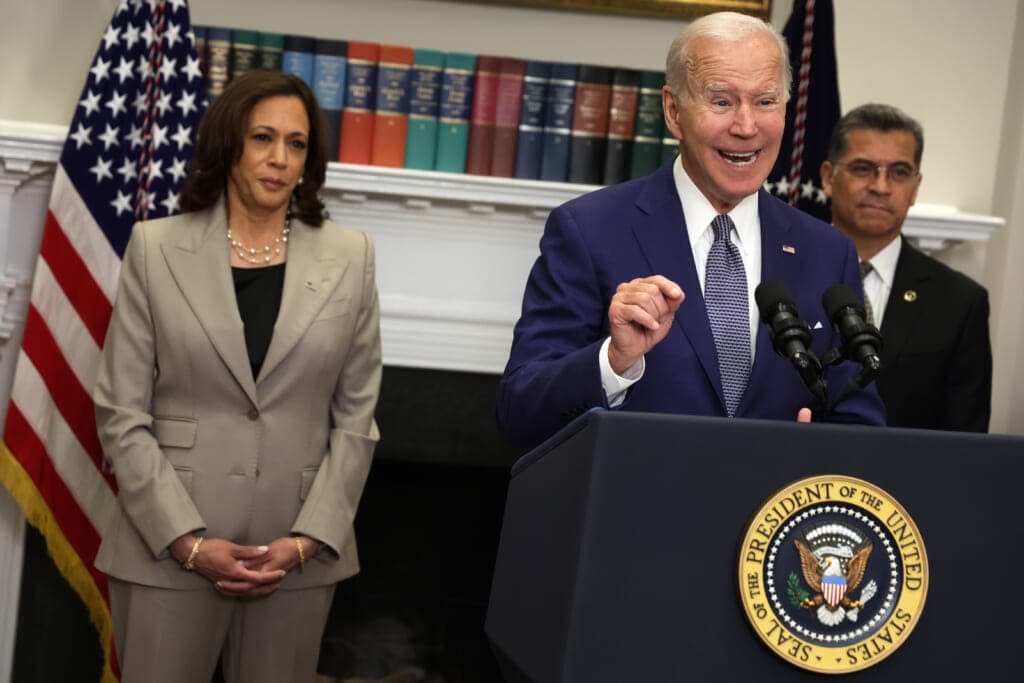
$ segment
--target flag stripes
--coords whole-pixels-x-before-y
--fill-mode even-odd
[[[93,566],[102,536],[117,510],[115,478],[106,470],[90,395],[115,297],[123,253],[136,219],[161,217],[177,210],[180,186],[202,109],[203,87],[185,0],[121,0],[101,40],[80,97],[55,174],[0,453],[0,482],[12,492],[29,522],[41,530],[56,565],[83,601],[97,629],[104,656],[103,683],[117,681],[106,577]]]

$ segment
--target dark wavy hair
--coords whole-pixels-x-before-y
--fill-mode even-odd
[[[205,113],[200,123],[194,156],[188,166],[188,174],[181,194],[180,205],[183,211],[202,210],[215,204],[224,194],[231,169],[242,156],[249,114],[258,102],[271,96],[296,96],[303,102],[309,121],[308,150],[301,183],[294,189],[292,215],[310,225],[319,227],[327,215],[319,194],[325,180],[327,155],[324,115],[314,95],[306,83],[296,76],[266,69],[255,69],[233,79]]]

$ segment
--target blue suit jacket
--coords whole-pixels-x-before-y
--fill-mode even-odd
[[[530,274],[509,360],[499,386],[497,405],[498,427],[516,442],[530,445],[542,441],[579,414],[593,407],[608,407],[596,355],[608,333],[607,310],[618,283],[659,273],[681,285],[686,297],[666,338],[646,355],[645,376],[631,387],[620,409],[725,417],[717,356],[670,163],[649,176],[594,192],[557,207],[549,216],[541,242],[541,253]],[[762,232],[762,276],[787,282],[803,319],[812,326],[812,349],[819,357],[838,343],[821,304],[822,292],[840,281],[861,293],[857,256],[852,242],[833,227],[792,208],[762,191],[758,200]],[[811,396],[789,361],[774,352],[766,325],[759,325],[755,359],[736,417],[795,420],[798,410],[810,403]],[[843,401],[828,420],[884,425],[884,409],[875,390],[871,387]],[[826,371],[832,400],[858,367],[845,362]]]

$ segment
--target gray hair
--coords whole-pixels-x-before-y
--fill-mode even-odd
[[[751,16],[735,12],[716,12],[702,17],[692,22],[677,35],[670,46],[666,60],[666,82],[681,104],[687,94],[687,63],[690,45],[693,40],[700,38],[711,38],[731,42],[737,42],[759,34],[768,35],[774,39],[778,48],[782,73],[783,94],[784,102],[789,100],[792,78],[788,47],[784,38],[776,29],[766,22]]]
[[[849,144],[849,133],[855,129],[879,130],[883,132],[904,131],[911,133],[915,141],[914,163],[920,169],[924,140],[923,129],[917,121],[894,106],[875,103],[868,103],[852,109],[839,120],[831,135],[828,152],[828,160],[835,165],[847,152]]]

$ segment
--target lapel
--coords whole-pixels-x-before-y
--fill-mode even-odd
[[[300,340],[339,283],[349,263],[328,249],[324,231],[332,229],[331,224],[325,222],[319,229],[295,220],[289,237],[288,257],[281,303],[272,338],[256,384],[263,381],[277,367]]]
[[[923,309],[919,300],[907,302],[903,294],[908,290],[916,290],[919,299],[925,282],[929,279],[923,256],[905,240],[903,240],[891,290],[887,302],[881,329],[883,340],[882,356],[884,364],[891,364],[899,357]]]
[[[761,280],[776,279],[788,282],[799,281],[803,258],[807,252],[797,241],[789,219],[781,209],[781,203],[761,189],[758,200],[758,211],[761,230]],[[741,399],[737,414],[745,410],[754,393],[748,389],[769,382],[769,375],[772,365],[772,358],[775,354],[768,326],[759,322],[758,326],[754,361],[748,381],[748,388]]]
[[[688,340],[723,406],[724,402],[717,355],[683,215],[672,173],[672,164],[668,163],[651,176],[636,200],[636,205],[641,214],[632,226],[635,235],[652,273],[659,273],[680,285],[686,295],[675,317],[675,323]]]
[[[258,404],[255,385],[246,349],[243,326],[239,312],[230,268],[229,253],[225,243],[227,226],[225,208],[222,200],[209,210],[196,213],[184,230],[166,240],[161,246],[162,253],[174,280],[220,358],[253,404]]]

